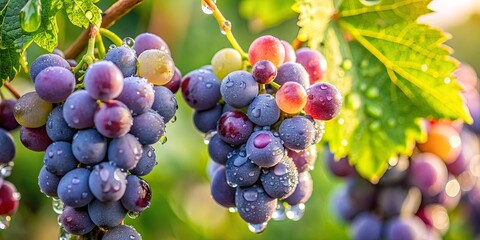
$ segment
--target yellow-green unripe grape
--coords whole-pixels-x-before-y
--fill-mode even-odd
[[[169,82],[172,78],[175,70],[175,66],[172,58],[168,54],[161,50],[155,49],[151,49],[143,52],[137,58],[138,62],[138,66],[137,71],[138,75],[147,79],[151,83],[155,85],[163,85]]]
[[[36,92],[29,92],[19,98],[14,108],[14,116],[17,122],[21,125],[28,128],[37,128],[42,126],[46,124],[48,116],[52,109],[52,104],[40,98]]]
[[[232,48],[225,48],[217,52],[213,57],[211,61],[212,68],[216,76],[221,80],[227,75],[232,72],[237,70],[241,70],[243,62],[240,53],[236,50]]]

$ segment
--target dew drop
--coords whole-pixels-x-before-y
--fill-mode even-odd
[[[91,20],[93,17],[93,13],[91,11],[87,10],[85,13],[85,17],[89,20]]]
[[[240,156],[236,158],[235,159],[233,163],[234,166],[239,167],[243,165],[247,162],[248,158],[246,157],[242,157]]]
[[[251,191],[245,191],[243,194],[244,199],[250,202],[256,201],[258,199],[258,195],[257,191],[253,190],[249,190]]]
[[[54,198],[56,197],[52,198],[52,208],[54,212],[58,214],[62,214],[64,205],[62,201],[58,198]]]
[[[265,223],[258,224],[254,224],[248,223],[248,228],[251,232],[256,233],[257,233],[257,234],[262,232],[266,229],[267,225],[267,222],[263,222]]]
[[[163,144],[165,144],[167,141],[167,137],[166,136],[162,136],[160,139],[160,143]]]
[[[281,221],[285,219],[286,217],[285,207],[284,207],[282,203],[279,203],[276,208],[272,215],[272,219],[276,221]]]
[[[213,14],[214,10],[215,9],[210,8],[203,0],[201,4],[201,8],[203,12],[203,13],[211,15],[209,14]],[[212,0],[213,3],[216,3],[216,0]]]
[[[287,210],[286,213],[287,218],[292,219],[290,220],[296,221],[300,220],[303,216],[305,209],[305,205],[302,203],[299,204],[290,206]]]
[[[282,176],[286,174],[287,174],[288,170],[286,164],[285,164],[282,162],[278,163],[273,169],[273,173],[278,176]]]
[[[133,47],[133,46],[135,43],[134,39],[131,38],[131,37],[127,37],[123,39],[122,43],[124,46]]]
[[[11,217],[9,216],[2,216],[4,215],[0,216],[0,230],[4,230],[8,228],[10,224],[11,220]]]

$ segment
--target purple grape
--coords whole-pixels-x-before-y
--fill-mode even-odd
[[[358,240],[381,240],[382,232],[382,222],[376,215],[369,213],[364,213],[357,216],[354,220],[352,224],[352,231],[353,239]]]
[[[310,86],[307,90],[307,102],[304,108],[306,114],[310,115],[313,118],[319,120],[330,120],[338,115],[340,111],[342,104],[343,100],[341,95],[337,88],[333,85],[325,82],[321,82]]]
[[[206,133],[213,130],[216,130],[218,120],[222,114],[222,106],[218,103],[214,108],[201,111],[195,111],[193,115],[193,121],[196,128],[198,130],[201,132]]]
[[[271,168],[264,170],[261,176],[261,182],[264,189],[269,196],[273,198],[284,199],[291,195],[295,190],[298,183],[298,172],[291,158],[285,157],[277,164]]]
[[[274,135],[271,131],[267,131],[261,130],[252,133],[249,138],[246,144],[246,151],[249,159],[259,166],[266,168],[276,166],[285,155],[285,150],[282,143],[281,139],[277,136]]]
[[[342,177],[344,178],[352,176],[356,174],[356,171],[354,167],[350,165],[348,157],[344,157],[337,160],[335,158],[333,154],[329,150],[325,150],[327,151],[326,156],[326,161],[328,168],[332,174],[338,177]]]
[[[55,66],[53,67],[49,67],[41,71],[37,76],[35,82],[35,89],[38,95],[44,100],[53,103],[57,103],[65,101],[70,94],[74,91],[76,81],[75,77],[71,71],[67,69],[62,67]]]
[[[47,170],[45,166],[43,166],[40,171],[38,178],[38,185],[40,189],[41,192],[48,196],[53,197],[58,197],[57,190],[61,177],[51,173]]]
[[[125,192],[122,198],[121,197],[121,202],[125,209],[134,212],[141,212],[150,206],[151,192],[150,187],[146,181],[134,175],[129,175],[127,178],[127,184]]]
[[[48,146],[48,147],[45,151],[44,159],[43,159],[45,167],[50,173],[61,176],[76,168],[78,164],[78,162],[75,158],[72,152],[72,145],[67,142],[54,142]]]
[[[391,240],[407,240],[426,239],[427,230],[425,225],[416,215],[411,217],[399,217],[392,219],[387,223],[385,231],[385,238]]]
[[[46,150],[48,146],[52,143],[52,141],[48,136],[45,126],[41,126],[43,127],[35,128],[30,128],[22,127],[20,131],[20,139],[23,145],[27,148],[33,151],[42,152]]]
[[[157,164],[155,152],[155,150],[152,146],[148,145],[144,145],[146,146],[143,146],[142,155],[137,164],[133,169],[129,170],[129,172],[138,176],[142,176],[146,175],[152,171],[153,169]]]
[[[242,219],[251,224],[261,224],[269,221],[271,217],[277,206],[277,199],[269,197],[261,186],[257,185],[254,185],[249,187],[243,188],[237,188],[235,198],[235,204]],[[255,209],[254,211],[251,209]]]
[[[0,163],[2,164],[7,163],[13,161],[14,158],[16,153],[15,146],[12,136],[7,132],[1,128],[0,129],[0,146],[2,146],[2,149],[0,153]]]
[[[59,105],[54,108],[50,113],[47,120],[46,126],[46,130],[48,137],[54,141],[62,141],[71,142],[76,131],[69,127],[63,116],[63,105]]]
[[[290,43],[284,40],[280,40],[285,49],[285,56],[284,63],[289,62],[295,62],[296,60],[296,54],[294,49]]]
[[[124,77],[129,77],[135,74],[137,69],[137,60],[135,51],[129,47],[124,46],[120,46],[109,50],[104,57],[104,60],[109,61],[110,61],[116,65],[121,71]]]
[[[125,238],[127,235],[129,240],[142,240],[142,238],[140,234],[131,226],[127,225],[120,225],[108,230],[104,235],[102,239],[103,240],[126,240]]]
[[[244,187],[253,185],[259,179],[261,171],[260,167],[252,162],[247,156],[245,149],[237,149],[229,154],[226,164],[226,178],[229,185],[233,187],[239,186]]]
[[[235,71],[230,73],[223,79],[220,87],[220,91],[223,98],[226,103],[236,108],[242,108],[248,106],[258,94],[259,91],[257,82],[253,78],[252,74],[246,71]]]
[[[284,142],[285,147],[295,150],[303,150],[314,144],[315,138],[315,127],[314,122],[306,117],[302,116],[294,116],[293,118],[289,118],[284,120],[281,124],[278,131],[279,131],[280,137]]]
[[[177,102],[175,96],[170,90],[165,87],[161,86],[155,86],[154,89],[155,93],[154,98],[154,102],[152,106],[152,109],[162,116],[165,123],[169,122],[175,115],[178,108]]]
[[[310,84],[314,84],[316,82],[321,80],[325,76],[327,68],[327,63],[325,57],[321,53],[316,50],[307,48],[301,48],[296,51],[296,62],[301,64],[309,74]]]
[[[389,187],[380,190],[378,198],[378,206],[381,211],[385,217],[392,217],[401,215],[403,216],[412,215],[417,212],[420,206],[422,199],[420,192],[413,190],[404,189],[400,187]]]
[[[227,208],[231,207],[235,207],[235,188],[228,185],[226,175],[226,171],[224,166],[220,166],[214,173],[211,182],[211,194],[213,199],[220,205]]]
[[[181,83],[181,87],[182,95],[187,104],[192,108],[196,110],[206,110],[214,107],[218,102],[221,98],[220,87],[220,81],[212,71],[202,69],[198,69],[191,72],[184,76]]]
[[[126,175],[122,170],[107,162],[103,162],[95,166],[89,177],[88,184],[92,193],[95,197],[97,199],[104,202],[108,202],[117,201],[121,199],[125,192],[127,183]]]
[[[130,133],[136,137],[141,144],[153,144],[159,141],[162,136],[164,135],[165,131],[165,124],[162,117],[156,112],[152,110],[146,112],[133,118],[133,124],[131,127]]]
[[[59,217],[59,221],[61,222],[63,228],[68,232],[72,234],[81,235],[87,234],[95,228],[95,225],[90,218],[86,208],[76,208],[68,206],[65,206],[62,213]]]
[[[182,75],[180,71],[176,66],[175,69],[174,74],[171,80],[165,84],[163,86],[167,88],[173,93],[175,94],[179,90],[181,83],[182,79]]]
[[[89,165],[94,165],[103,161],[106,155],[107,151],[107,139],[103,136],[95,129],[79,130],[75,135],[72,142],[72,150],[73,154],[78,161],[84,164]]]
[[[316,161],[317,155],[317,151],[316,146],[312,146],[304,150],[298,151],[298,152],[293,150],[287,149],[287,153],[288,157],[292,158],[293,161],[299,173],[307,171],[311,169],[313,169],[313,167]]]
[[[89,179],[90,171],[84,168],[78,168],[69,172],[62,177],[58,185],[57,192],[59,197],[65,205],[73,207],[80,207],[85,206],[90,203],[93,198],[92,194],[89,187]]]
[[[313,189],[313,182],[311,176],[309,172],[298,173],[298,183],[293,193],[290,194],[285,200],[288,204],[292,205],[296,205],[308,201],[311,196]]]
[[[69,127],[79,129],[89,128],[94,126],[94,117],[97,107],[97,102],[93,99],[90,96],[85,90],[80,90],[71,94],[66,100],[64,104],[63,111],[63,116]]]
[[[275,99],[272,95],[268,94],[261,94],[256,96],[249,106],[248,105],[247,115],[250,120],[257,125],[262,126],[268,126],[273,125],[279,120],[280,116],[280,109],[277,104]]]
[[[136,52],[137,56],[139,55],[146,50],[153,49],[158,49],[163,51],[169,55],[170,55],[170,51],[168,47],[168,46],[163,39],[156,35],[151,33],[143,33],[139,35],[135,38],[135,42],[133,48]]]
[[[95,199],[88,205],[88,211],[90,218],[97,226],[102,227],[114,227],[119,225],[125,217],[127,213],[127,211],[123,206],[120,201],[103,202]]]
[[[16,120],[14,116],[14,107],[16,103],[16,101],[11,99],[5,99],[0,102],[0,128],[2,128],[7,131],[11,131],[19,127],[20,126]]]
[[[62,57],[55,54],[44,54],[35,59],[33,63],[31,64],[29,72],[31,78],[34,83],[38,74],[42,71],[48,67],[57,66],[62,67],[69,70],[70,66],[68,62],[63,58]]]
[[[86,90],[92,98],[104,101],[111,100],[119,96],[122,91],[123,87],[123,76],[121,72],[116,65],[109,61],[98,61],[89,66],[85,73],[84,80],[85,88]]]
[[[301,85],[306,89],[310,86],[309,77],[309,75],[305,69],[301,64],[293,62],[288,62],[279,66],[277,75],[274,81],[279,84],[282,85],[290,81],[299,83]]]
[[[417,187],[421,190],[424,195],[428,196],[432,196],[438,194],[444,188],[447,181],[448,175],[448,171],[443,161],[435,155],[430,153],[422,153],[414,155],[412,158],[409,173],[409,180],[412,185]]]
[[[120,94],[117,99],[126,105],[131,111],[133,115],[137,115],[141,114],[145,112],[152,107],[154,100],[154,92],[152,84],[147,81],[147,79],[138,77],[128,77],[124,79],[123,88]]]
[[[271,62],[267,60],[261,60],[254,64],[252,71],[252,75],[256,82],[260,84],[267,84],[273,81],[277,75],[277,69],[275,65]]]
[[[94,119],[95,125],[98,131],[103,135],[110,138],[115,138],[123,136],[129,132],[133,123],[133,119],[127,106],[121,102],[116,100],[111,100],[100,105],[98,110],[95,114]]]
[[[236,145],[240,145],[246,142],[253,131],[253,124],[244,113],[237,111],[224,112],[218,121],[217,126],[217,130],[219,135],[222,140],[229,144]]]
[[[112,162],[119,168],[126,169],[124,170],[129,170],[135,167],[142,155],[143,148],[139,141],[131,134],[127,134],[123,136],[118,138],[116,138],[111,140],[108,147],[108,159]]]
[[[234,149],[233,147],[222,140],[220,136],[217,133],[213,135],[208,144],[208,152],[211,159],[216,162],[222,165],[225,165],[228,157],[229,153],[233,151]]]

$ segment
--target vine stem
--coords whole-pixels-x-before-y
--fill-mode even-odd
[[[244,59],[248,59],[248,55],[241,47],[235,38],[231,30],[231,22],[226,19],[216,5],[212,0],[201,0],[202,4],[206,4],[213,12],[212,14],[217,21],[221,29],[225,34],[232,47],[238,51]]]
[[[9,82],[5,81],[4,84],[4,85],[16,99],[18,99],[22,96],[19,93]]]
[[[144,1],[142,0],[119,0],[104,12],[102,19],[101,28],[107,28],[113,25],[116,21],[129,12],[138,5]],[[65,52],[65,57],[68,59],[73,59],[79,56],[82,51],[84,50],[87,45],[89,37],[89,31],[85,30],[69,48]]]
[[[109,39],[111,41],[117,46],[121,46],[123,43],[122,39],[117,35],[113,32],[105,28],[100,28],[100,34],[105,37]]]

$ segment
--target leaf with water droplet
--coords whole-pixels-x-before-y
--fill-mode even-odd
[[[22,29],[27,32],[33,32],[37,30],[40,26],[41,24],[41,1],[39,0],[29,0],[20,11],[20,21]]]
[[[88,28],[90,24],[94,24],[96,26],[100,26],[102,18],[102,11],[95,5],[93,0],[65,0],[64,4],[67,15],[71,23],[79,27]]]

